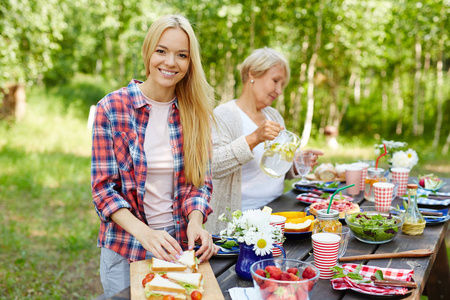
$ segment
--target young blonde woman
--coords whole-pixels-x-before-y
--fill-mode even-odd
[[[188,20],[180,15],[167,15],[155,21],[148,30],[142,50],[147,79],[143,82],[133,79],[128,85],[105,96],[97,105],[93,134],[91,183],[95,209],[101,221],[98,245],[101,249],[100,274],[106,297],[110,296],[129,286],[129,263],[153,256],[170,261],[182,254],[183,249],[192,248],[197,240],[202,245],[197,253],[200,260],[207,260],[218,251],[209,233],[201,227],[212,210],[209,203],[212,191],[210,161],[212,145],[210,132],[213,106],[213,91],[207,82],[201,64],[198,41]]]
[[[211,203],[214,209],[214,214],[209,217],[206,227],[209,231],[216,234],[226,227],[226,223],[218,221],[218,216],[226,211],[227,206],[233,211],[239,209],[245,210],[260,208],[275,199],[283,193],[285,176],[279,178],[273,178],[264,173],[259,167],[264,149],[264,141],[274,139],[285,126],[283,118],[271,105],[282,93],[289,81],[290,75],[290,68],[287,60],[282,54],[271,48],[255,49],[244,61],[241,67],[241,78],[243,85],[243,90],[239,98],[218,106],[214,111],[215,116],[218,126],[214,127],[213,144],[214,150],[212,167],[214,191]],[[317,156],[324,154],[320,151],[314,150],[307,150],[314,154],[312,165],[316,164]],[[292,167],[285,177],[291,178],[296,176]]]

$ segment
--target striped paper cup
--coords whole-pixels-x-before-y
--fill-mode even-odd
[[[330,268],[335,266],[337,261],[338,252],[341,238],[337,235],[332,233],[317,233],[312,235],[314,258],[314,264],[320,271],[320,279],[329,279],[333,276],[334,272]]]
[[[278,215],[271,215],[270,218],[270,225],[275,226],[280,226],[284,237],[284,233],[285,227],[286,217]],[[282,250],[276,247],[273,247],[272,250],[272,254],[274,257],[279,256],[282,254]],[[281,247],[282,247],[282,243],[280,242],[276,242],[274,243],[278,245]]]

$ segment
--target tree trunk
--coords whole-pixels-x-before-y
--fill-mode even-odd
[[[449,134],[447,137],[446,141],[442,150],[442,155],[447,155],[448,153],[449,148],[450,144],[450,131]]]
[[[419,110],[419,100],[421,80],[421,70],[422,66],[421,64],[422,50],[421,41],[419,35],[416,36],[415,51],[415,66],[414,87],[413,110],[413,133],[416,137],[419,133],[419,124],[418,120]]]
[[[432,148],[436,149],[438,147],[439,143],[440,136],[443,117],[443,104],[444,100],[443,89],[443,62],[444,40],[442,36],[444,33],[444,21],[441,21],[440,32],[441,35],[439,41],[439,55],[437,63],[437,90],[436,94],[437,102],[437,117],[435,130]],[[442,2],[441,9],[441,20],[444,20],[445,8]]]
[[[295,128],[297,133],[301,133],[302,125],[300,121],[300,117],[302,112],[302,105],[301,105],[303,97],[305,91],[304,84],[306,80],[307,65],[305,62],[307,58],[307,51],[309,47],[309,36],[305,36],[305,39],[302,44],[302,63],[300,67],[299,82],[298,90],[297,91],[295,100],[294,119],[294,123],[297,128]]]
[[[307,107],[307,111],[305,121],[305,125],[302,133],[301,140],[301,146],[305,146],[308,144],[311,132],[312,127],[312,123],[314,111],[314,82],[315,66],[317,59],[318,55],[318,51],[321,46],[322,20],[323,8],[323,2],[321,1],[319,6],[319,10],[317,22],[317,26],[316,39],[313,53],[310,60],[308,70],[308,76]]]
[[[437,117],[433,143],[432,145],[434,149],[438,148],[443,118],[443,81],[443,60],[442,62],[443,54],[443,50],[442,52],[444,41],[441,39],[439,43],[440,45],[439,59],[437,63],[437,87],[436,91],[437,105]]]
[[[395,76],[393,84],[393,92],[394,98],[397,102],[397,106],[399,117],[398,115],[398,120],[396,128],[396,134],[400,135],[402,133],[403,119],[403,104],[404,106],[403,99],[401,94],[400,81],[400,77],[398,68],[396,68],[395,71]]]

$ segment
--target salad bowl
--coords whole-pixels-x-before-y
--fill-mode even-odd
[[[348,226],[357,239],[360,241],[371,244],[380,244],[389,242],[395,238],[403,224],[405,219],[405,213],[392,207],[386,212],[377,211],[374,206],[368,206],[366,207],[361,207],[361,212],[346,214],[345,219]]]

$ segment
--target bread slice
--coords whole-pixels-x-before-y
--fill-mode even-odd
[[[204,276],[200,273],[193,273],[173,272],[169,272],[167,273],[166,274],[167,278],[177,282],[181,282],[190,284],[197,288],[201,286],[203,277]]]
[[[187,298],[185,294],[179,293],[170,292],[154,290],[150,289],[150,287],[146,285],[145,289],[144,290],[146,298],[146,299],[151,300],[163,300],[166,295],[172,296],[176,299],[174,300],[186,300]]]
[[[146,288],[148,286],[151,291],[160,291],[176,293],[180,293],[184,294],[186,289],[182,286],[158,275],[156,275],[151,281],[146,284]]]
[[[196,273],[198,270],[198,266],[196,262],[195,255],[195,250],[191,250],[187,251],[184,251],[182,255],[178,258],[178,262],[186,266],[190,269],[192,273]]]
[[[152,263],[151,267],[152,271],[159,272],[163,271],[167,272],[172,271],[183,271],[187,269],[187,266],[183,264],[175,263],[168,262],[154,257],[152,259]]]

